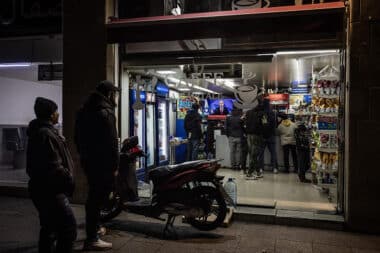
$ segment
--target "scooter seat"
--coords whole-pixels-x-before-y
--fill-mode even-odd
[[[149,172],[149,177],[153,182],[157,182],[174,175],[187,170],[193,168],[197,166],[201,163],[205,161],[203,160],[195,160],[197,161],[193,161],[185,162],[180,164],[174,165],[161,166],[154,169]]]

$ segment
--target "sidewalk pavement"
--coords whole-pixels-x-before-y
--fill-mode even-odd
[[[112,242],[115,248],[107,252],[159,253],[189,253],[193,252],[206,253],[229,253],[233,252],[268,253],[275,252],[304,253],[380,253],[380,236],[358,234],[345,232],[271,225],[239,222],[234,222],[229,228],[222,228],[209,232],[200,232],[185,224],[180,223],[179,218],[176,225],[179,239],[166,240],[162,239],[163,222],[136,215],[124,213],[106,225],[109,233],[102,239]],[[29,199],[0,197],[0,252],[4,253],[13,252],[37,252],[37,244],[39,229],[37,213]],[[84,227],[84,208],[80,205],[73,205],[78,224],[78,237],[75,247],[76,252],[80,252],[85,238]]]

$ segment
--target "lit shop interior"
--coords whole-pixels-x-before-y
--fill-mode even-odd
[[[147,154],[147,158],[141,158],[136,165],[139,180],[147,180],[148,170],[157,166],[184,162],[186,158],[186,134],[184,128],[184,117],[195,101],[201,104],[203,138],[198,155],[198,159],[214,158],[221,159],[222,169],[218,172],[226,178],[234,178],[237,185],[237,205],[301,211],[309,211],[322,214],[336,214],[341,212],[343,189],[343,151],[338,148],[344,133],[344,93],[342,76],[342,54],[339,50],[281,51],[269,54],[248,55],[235,62],[223,62],[219,59],[185,60],[177,59],[175,64],[153,64],[151,60],[123,62],[121,78],[122,91],[120,112],[121,138],[134,135],[139,136],[140,144]],[[249,109],[249,105],[258,92],[263,92],[270,103],[271,109],[277,114],[285,114],[298,125],[303,124],[310,130],[310,165],[305,176],[311,183],[301,183],[296,172],[290,155],[290,173],[284,173],[284,157],[279,135],[276,138],[276,152],[279,173],[274,173],[271,164],[271,154],[266,146],[264,157],[264,177],[257,180],[247,180],[242,170],[232,170],[230,164],[229,144],[224,127],[225,117],[213,117],[213,112],[219,105],[219,101],[223,100],[226,108],[231,111],[234,104],[242,106],[244,112]]]

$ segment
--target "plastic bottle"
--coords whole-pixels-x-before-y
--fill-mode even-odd
[[[224,184],[224,188],[226,192],[231,198],[233,201],[235,206],[237,203],[237,185],[234,178],[229,178],[227,182]]]

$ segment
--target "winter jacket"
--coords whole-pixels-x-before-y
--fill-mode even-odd
[[[310,144],[311,134],[310,130],[307,129],[305,125],[300,125],[295,131],[296,146],[298,150],[309,150],[310,148]]]
[[[119,162],[118,139],[116,125],[116,118],[114,112],[114,107],[109,99],[100,93],[98,92],[93,92],[88,98],[81,109],[78,112],[75,127],[75,141],[81,160],[82,166],[88,176],[94,176],[98,178],[104,178],[104,180],[112,180],[114,173],[118,168]]]
[[[64,194],[67,196],[71,196],[74,190],[73,171],[74,166],[71,155],[67,147],[64,137],[59,135],[58,131],[54,128],[52,124],[46,121],[35,119],[29,123],[29,126],[27,130],[28,139],[27,154],[27,163],[26,172],[30,178],[29,185],[29,189],[32,194],[45,195],[51,195]]]
[[[227,138],[228,137],[234,137],[241,138],[243,135],[244,134],[243,129],[243,122],[241,118],[241,114],[239,110],[235,109],[233,109],[230,116],[227,117],[225,125]]]
[[[280,136],[280,141],[282,146],[287,145],[295,145],[296,143],[295,137],[294,134],[295,130],[297,127],[295,123],[288,119],[284,119],[279,126],[278,125],[277,131]]]
[[[228,109],[225,107],[223,109],[223,113],[220,109],[220,107],[218,107],[214,110],[213,115],[228,115],[229,113]]]
[[[184,121],[184,125],[186,133],[187,131],[187,136],[191,139],[200,139],[202,138],[201,121],[202,120],[201,117],[197,111],[193,110],[189,110],[186,115]]]
[[[261,136],[264,138],[268,138],[275,135],[276,126],[276,122],[274,113],[270,111],[265,111],[263,107],[260,105],[253,109],[249,110],[246,114],[246,133]]]

